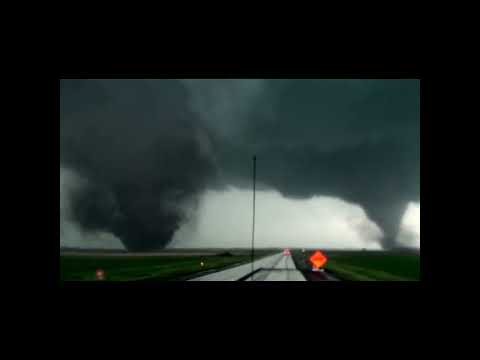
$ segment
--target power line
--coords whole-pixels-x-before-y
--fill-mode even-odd
[[[253,159],[253,211],[252,232],[252,246],[251,251],[252,271],[252,282],[254,279],[254,243],[255,223],[255,192],[256,172],[256,157],[254,154]]]

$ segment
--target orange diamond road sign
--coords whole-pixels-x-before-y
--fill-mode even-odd
[[[310,258],[311,263],[313,264],[313,268],[317,270],[326,264],[327,260],[326,256],[321,252],[320,251],[316,251]]]

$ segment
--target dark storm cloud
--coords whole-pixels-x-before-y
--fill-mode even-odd
[[[273,187],[288,197],[307,198],[316,195],[330,195],[360,204],[385,233],[384,246],[392,246],[402,216],[408,202],[419,200],[420,141],[419,136],[419,82],[414,80],[142,80],[68,80],[61,83],[61,165],[75,169],[88,179],[89,185],[73,196],[73,212],[84,228],[110,231],[119,237],[129,249],[153,249],[167,244],[183,218],[182,204],[192,202],[203,189],[232,184],[243,187],[251,186],[251,158],[254,153],[258,158],[257,174],[260,187]]]
[[[196,116],[190,112],[184,87],[178,81],[105,80],[62,80],[61,85],[61,105],[60,144],[61,166],[74,169],[88,180],[88,185],[76,191],[71,198],[73,215],[84,229],[107,231],[119,237],[127,248],[133,250],[148,250],[160,248],[167,244],[178,227],[183,215],[182,205],[195,199],[196,195],[205,187],[208,179],[215,171],[207,133]]]
[[[286,196],[304,198],[317,194],[334,196],[360,204],[385,233],[383,244],[387,248],[393,245],[401,218],[409,201],[419,201],[420,142],[419,133],[419,82],[415,80],[267,80],[259,84],[256,79],[254,86],[256,97],[248,103],[238,117],[219,119],[222,129],[228,128],[229,124],[236,130],[234,136],[222,137],[217,145],[221,168],[228,181],[243,185],[249,184],[245,176],[249,171],[249,156],[255,153],[258,157],[258,179],[265,184],[276,188]],[[205,105],[200,112],[206,118],[214,118],[218,112],[214,106],[209,114],[204,90],[201,95],[198,90],[207,86],[220,89],[226,86],[221,80],[213,81],[194,80],[188,84],[199,102],[203,97]],[[231,94],[250,88],[245,84],[241,84]],[[239,106],[233,98],[229,98],[232,110]],[[236,83],[228,82],[232,88]]]

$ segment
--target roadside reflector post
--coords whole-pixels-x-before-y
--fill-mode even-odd
[[[96,279],[99,280],[105,280],[105,273],[103,269],[97,269],[96,272]]]

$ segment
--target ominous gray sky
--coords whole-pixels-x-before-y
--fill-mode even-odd
[[[256,224],[256,247],[288,247],[356,249],[362,248],[376,250],[381,249],[382,230],[368,218],[364,210],[359,206],[332,197],[316,196],[303,200],[286,198],[274,190],[257,191]],[[169,246],[176,248],[209,247],[221,247],[228,248],[247,247],[251,241],[252,206],[251,191],[231,187],[225,191],[207,191],[201,196],[198,215],[187,220],[175,235]],[[399,245],[409,247],[420,248],[420,209],[418,204],[410,203],[402,219],[397,240]]]
[[[349,218],[339,204],[362,211],[362,223],[377,226],[381,234],[367,231],[369,238],[385,247],[414,242],[413,235],[400,237],[398,232],[410,202],[419,207],[420,187],[420,97],[418,80],[256,80],[61,80],[60,150],[61,186],[61,230],[64,234],[60,244],[86,242],[95,237],[96,244],[119,241],[132,250],[153,250],[184,239],[188,227],[190,247],[208,243],[204,230],[191,234],[192,223],[205,224],[209,213],[228,213],[251,198],[245,190],[251,188],[251,157],[257,155],[257,180],[267,202],[274,205],[268,211],[271,221],[263,223],[264,241],[278,237],[278,220],[286,209],[307,209],[311,201],[331,212],[300,211],[289,225],[305,238],[309,236],[304,230],[309,227],[312,239],[323,228],[311,224],[326,224],[327,213]],[[361,243],[366,235],[338,226],[338,241],[333,234],[328,241],[348,244],[355,236]],[[223,219],[219,216],[218,224],[209,223],[207,229],[221,228]]]

